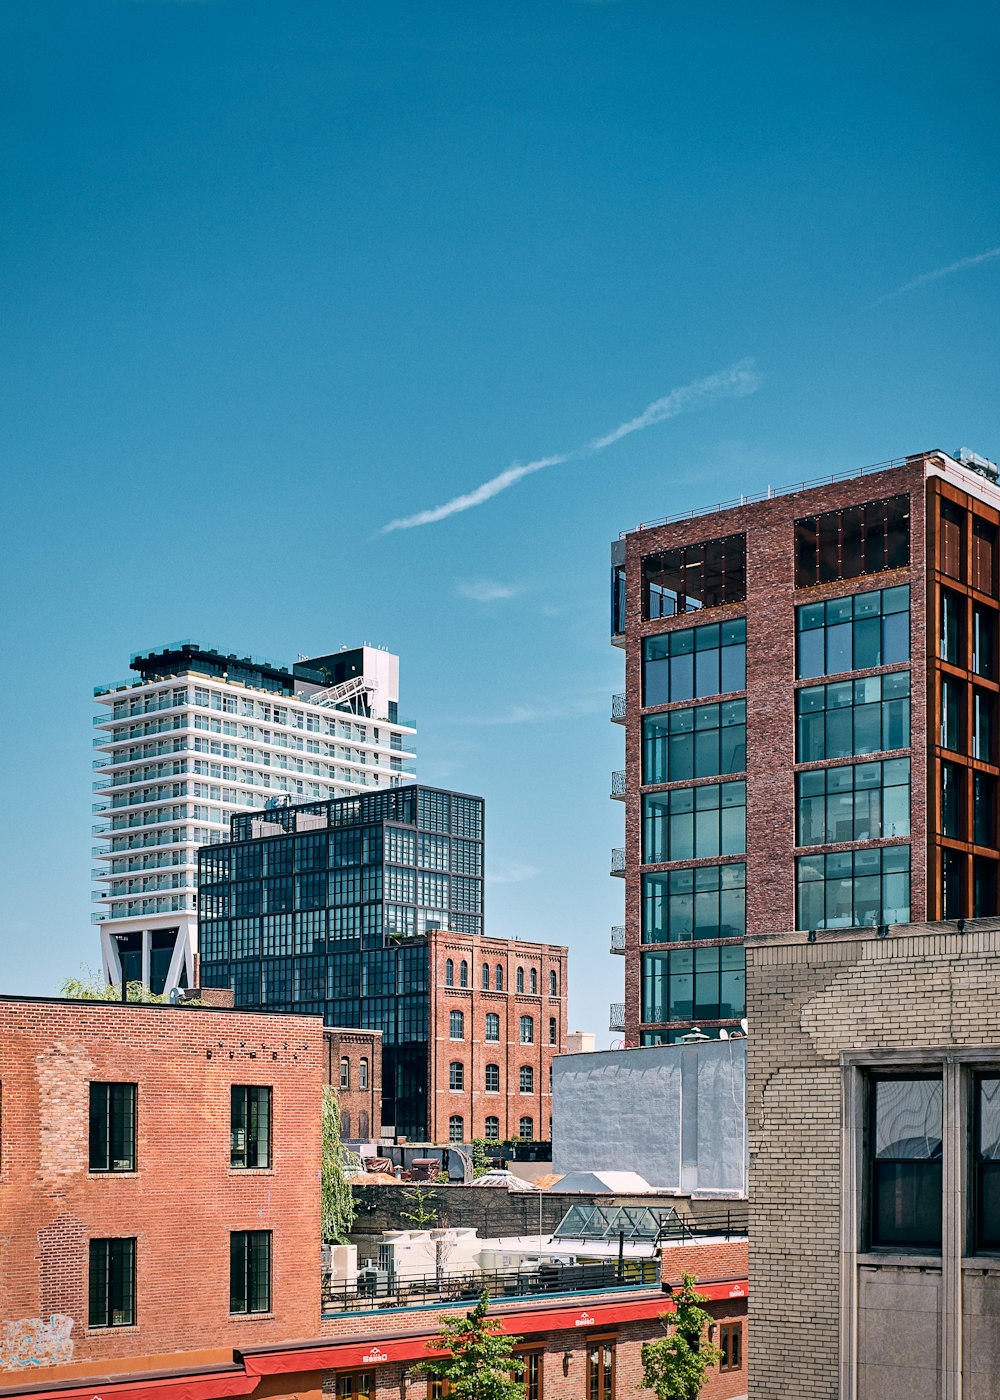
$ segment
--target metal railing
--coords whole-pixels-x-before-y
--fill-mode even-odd
[[[909,458],[890,460],[862,467],[828,475],[778,488],[768,487],[766,491],[743,495],[726,501],[701,508],[696,508],[641,523],[631,530],[621,531],[618,538],[625,539],[631,534],[686,520],[702,517],[811,489],[820,486],[855,479],[905,465]]]
[[[614,799],[624,798],[626,794],[626,775],[625,770],[617,770],[612,772],[611,779],[610,796]]]
[[[609,1010],[609,1031],[616,1032],[624,1032],[625,1028],[625,1007],[624,1003],[611,1003]]]
[[[626,853],[624,848],[612,848],[611,852],[610,873],[613,875],[619,875],[624,876],[625,872],[625,857]]]
[[[610,1259],[593,1263],[533,1263],[509,1270],[470,1270],[466,1272],[433,1274],[402,1278],[382,1269],[361,1270],[355,1282],[323,1281],[323,1309],[325,1313],[380,1310],[384,1308],[434,1306],[476,1301],[486,1290],[491,1298],[507,1300],[524,1297],[656,1287],[660,1279],[660,1259]]]
[[[611,706],[611,720],[614,722],[623,722],[626,717],[626,693],[618,693],[612,695]]]
[[[623,954],[625,951],[625,930],[624,926],[611,926],[611,934],[610,949],[611,953]]]

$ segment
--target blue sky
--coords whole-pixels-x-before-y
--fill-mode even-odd
[[[622,732],[607,719],[623,660],[608,644],[608,541],[640,520],[934,446],[999,454],[998,336],[1000,249],[996,14],[994,6],[602,3],[562,0],[350,4],[332,0],[7,0],[0,10],[2,253],[0,257],[0,437],[7,505],[3,552],[4,914],[0,990],[45,993],[98,951],[89,918],[91,687],[125,674],[130,651],[181,637],[286,660],[370,639],[401,655],[401,710],[418,718],[419,777],[487,797],[489,931],[571,945],[571,1023],[606,1035],[607,1002],[621,998],[621,962],[607,956],[608,926],[621,918],[622,884],[607,877],[609,848],[622,840],[622,807],[607,800],[610,770],[622,765]],[[456,501],[463,505],[427,522],[383,530]],[[527,474],[509,469],[565,457]]]

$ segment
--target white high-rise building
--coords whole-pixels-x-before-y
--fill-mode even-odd
[[[94,689],[99,711],[95,716],[95,836],[99,837],[95,922],[101,925],[102,965],[108,981],[141,981],[155,991],[195,984],[197,944],[197,848],[228,837],[231,813],[286,803],[347,796],[373,788],[398,786],[413,780],[412,722],[398,718],[398,657],[382,649],[365,646],[295,663],[291,668],[219,652],[185,641],[131,657],[134,678]]]

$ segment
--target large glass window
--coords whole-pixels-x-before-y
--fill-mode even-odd
[[[956,919],[964,916],[966,911],[963,884],[963,878],[965,866],[965,859],[963,855],[951,849],[942,849],[941,854],[941,877],[942,917],[946,919]]]
[[[746,619],[737,619],[729,622],[704,625],[645,638],[643,642],[643,706],[650,707],[744,690],[746,683]]]
[[[973,772],[973,838],[976,845],[994,847],[996,843],[996,813],[997,791],[996,778],[980,772]]]
[[[615,1400],[615,1345],[612,1340],[591,1342],[587,1354],[587,1389],[586,1400]]]
[[[941,704],[940,741],[941,747],[957,752],[962,752],[963,715],[965,692],[965,684],[948,677],[943,677],[941,681]]]
[[[697,867],[643,875],[643,919],[642,938],[645,943],[743,937],[745,933],[745,865],[741,862],[717,866]]]
[[[656,863],[714,857],[744,853],[746,845],[746,785],[744,781],[673,789],[667,792],[647,794],[643,796],[643,863]]]
[[[897,759],[798,773],[796,777],[797,791],[797,845],[807,846],[905,836],[910,835],[910,759]]]
[[[939,1250],[942,1226],[942,1109],[943,1087],[940,1077],[874,1077],[869,1082],[869,1241],[871,1248]]]
[[[746,538],[742,533],[715,540],[701,542],[648,555],[643,558],[643,616],[648,619],[656,619],[728,603],[743,602],[746,596]]]
[[[974,515],[972,537],[972,583],[974,588],[992,597],[996,597],[997,583],[997,531],[995,526]]]
[[[231,1166],[235,1168],[268,1168],[271,1164],[271,1088],[267,1086],[231,1085]]]
[[[235,1231],[230,1233],[230,1314],[270,1312],[271,1304],[271,1231]]]
[[[965,770],[956,764],[943,761],[941,770],[940,830],[943,835],[955,839],[962,839],[963,821],[963,775]]]
[[[642,1022],[656,1024],[673,1021],[738,1019],[745,1015],[745,952],[743,944],[644,952],[642,966]]]
[[[798,607],[796,611],[797,641],[797,677],[801,679],[897,664],[909,660],[909,586],[903,585],[894,588],[873,591]]]
[[[746,701],[736,701],[700,705],[644,716],[643,721],[643,784],[660,784],[745,771],[746,764]]]
[[[890,498],[847,507],[799,519],[795,526],[795,587],[806,587],[904,566],[909,563],[909,495],[901,494]]]
[[[136,1112],[137,1086],[132,1083],[90,1082],[89,1142],[89,1171],[94,1172],[132,1172],[136,1170]]]
[[[940,596],[940,626],[939,655],[942,660],[957,666],[963,665],[963,623],[965,606],[963,599],[947,590],[942,590]]]
[[[807,687],[796,690],[797,728],[797,761],[801,763],[833,759],[910,747],[910,672],[903,672]]]
[[[993,762],[995,722],[995,699],[991,693],[973,688],[973,711],[972,756],[985,762]]]
[[[798,929],[869,926],[885,923],[905,923],[910,921],[910,846],[902,845],[889,847],[805,856],[797,859]]]
[[[92,1329],[135,1325],[135,1288],[136,1238],[97,1238],[89,1241],[89,1270],[88,1285],[89,1301],[88,1324]]]
[[[1000,1076],[994,1073],[978,1076],[975,1083],[976,1104],[975,1119],[976,1230],[975,1235],[976,1248],[986,1250],[1000,1250]]]
[[[997,612],[976,604],[973,608],[973,629],[972,670],[978,675],[986,679],[995,679],[996,669],[996,656]]]

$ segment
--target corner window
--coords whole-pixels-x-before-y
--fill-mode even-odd
[[[452,1010],[449,1015],[449,1038],[455,1040],[460,1040],[464,1039],[464,1013],[458,1010]]]
[[[530,1016],[522,1016],[520,1019],[520,1044],[534,1044],[534,1019]]]
[[[652,707],[745,690],[746,681],[746,620],[741,618],[729,622],[704,625],[645,638],[643,642],[643,706]]]
[[[136,1170],[136,1118],[137,1084],[131,1083],[90,1082],[89,1142],[89,1171],[94,1172],[132,1172]]]
[[[943,1089],[941,1077],[870,1077],[869,1084],[868,1180],[869,1186],[868,1235],[871,1249],[907,1249],[940,1250],[942,1235],[942,1111]]]
[[[91,1328],[105,1328],[135,1325],[135,1280],[136,1238],[98,1238],[89,1241],[89,1272],[88,1285],[89,1301],[88,1324]]]
[[[645,619],[656,619],[746,600],[746,538],[743,533],[717,539],[696,543],[647,555],[642,559],[643,615]]]
[[[230,1314],[265,1313],[271,1310],[271,1231],[235,1231],[230,1234]]]
[[[267,1086],[254,1086],[232,1085],[231,1090],[231,1167],[236,1168],[268,1168],[271,1164],[271,1088]]]
[[[496,1013],[487,1013],[485,1019],[485,1035],[484,1037],[487,1042],[499,1042],[500,1038],[500,1016]]]

